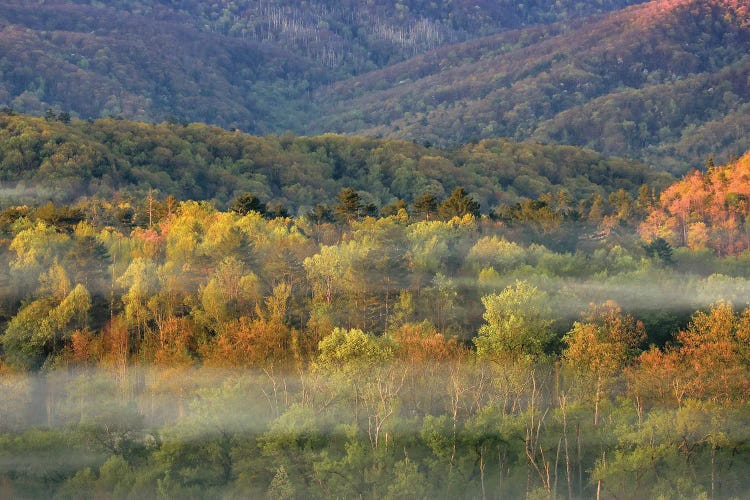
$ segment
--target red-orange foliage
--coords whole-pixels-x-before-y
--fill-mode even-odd
[[[106,325],[102,333],[102,356],[101,361],[105,365],[121,368],[127,365],[132,346],[129,332],[123,318],[116,317]]]
[[[133,257],[143,257],[149,259],[157,259],[164,251],[164,243],[166,239],[164,234],[153,228],[145,229],[136,227],[131,234],[131,238],[136,244],[136,249],[133,253]]]
[[[399,358],[416,364],[446,361],[457,357],[460,353],[461,349],[455,339],[446,339],[444,335],[437,332],[433,326],[425,323],[415,324],[406,323],[393,333],[393,337],[398,345],[397,354]]]
[[[750,396],[750,308],[739,314],[734,313],[730,304],[720,303],[712,308],[708,313],[698,311],[687,329],[678,334],[679,347],[665,352],[653,348],[640,356],[638,366],[629,371],[631,390],[645,401],[655,401],[679,403],[685,398],[725,402],[747,402]]]
[[[154,363],[163,366],[171,367],[178,366],[187,366],[192,364],[193,360],[190,354],[190,348],[194,335],[194,327],[188,318],[170,317],[159,324],[157,345],[154,357]]]
[[[723,167],[711,168],[705,173],[695,171],[671,186],[661,194],[658,206],[650,213],[640,228],[641,235],[646,241],[662,236],[675,246],[686,246],[696,250],[708,246],[723,255],[734,255],[750,248],[750,153],[742,158]]]
[[[101,354],[101,338],[93,336],[93,333],[87,330],[76,330],[71,337],[71,360],[77,364],[84,365],[94,362],[100,358]]]
[[[635,366],[629,367],[626,371],[629,382],[630,390],[639,400],[641,405],[650,407],[656,405],[679,406],[685,395],[685,383],[683,375],[682,360],[677,352],[673,350],[662,351],[655,346],[640,355]]]
[[[250,320],[246,317],[242,317],[238,320],[234,320],[226,323],[222,326],[220,335],[211,343],[205,346],[202,351],[205,364],[209,366],[226,367],[262,367],[281,362],[287,362],[293,359],[292,350],[293,332],[280,322],[261,319]]]

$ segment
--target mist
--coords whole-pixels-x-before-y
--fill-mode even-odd
[[[618,465],[639,447],[653,452],[652,461],[639,465],[648,476],[652,467],[688,467],[695,476],[691,488],[719,488],[719,497],[746,489],[748,464],[729,457],[749,438],[747,410],[710,404],[646,404],[633,398],[631,382],[619,375],[606,380],[610,398],[602,403],[600,423],[594,425],[588,379],[554,363],[504,360],[477,362],[467,358],[425,364],[411,359],[376,362],[364,356],[340,365],[253,369],[172,368],[136,365],[112,369],[59,369],[52,372],[3,377],[0,425],[0,470],[11,493],[33,497],[115,491],[155,497],[156,486],[172,478],[166,496],[256,496],[275,495],[281,475],[295,496],[321,497],[362,488],[376,496],[390,496],[405,492],[428,496],[474,498],[483,496],[571,493],[575,497],[591,497],[598,488],[618,496],[625,485]],[[627,491],[635,497],[654,494],[654,483],[631,484]],[[704,441],[705,433],[721,432],[722,442]],[[660,487],[680,488],[676,477]],[[698,456],[714,456],[711,469]],[[684,462],[683,445],[692,449]],[[116,463],[121,477],[111,476]],[[39,482],[29,490],[27,481]]]

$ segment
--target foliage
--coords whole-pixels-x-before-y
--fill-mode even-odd
[[[644,239],[655,238],[651,245],[660,242],[661,248],[670,243],[675,246],[685,246],[693,250],[709,248],[720,253],[734,255],[750,250],[750,185],[747,181],[750,170],[750,155],[746,155],[727,165],[720,167],[714,166],[704,173],[695,171],[662,192],[658,203],[648,215],[639,228]]]
[[[332,207],[347,220],[349,212],[358,216],[375,215],[378,209],[401,199],[410,204],[422,192],[433,193],[436,204],[448,203],[449,193],[464,189],[444,217],[477,212],[479,207],[464,205],[471,198],[487,210],[501,201],[507,202],[564,189],[574,201],[590,198],[593,192],[605,194],[622,188],[634,195],[645,180],[659,186],[668,180],[638,162],[609,159],[583,149],[493,140],[455,150],[440,150],[400,141],[331,135],[315,137],[275,136],[257,137],[198,124],[180,125],[163,122],[159,126],[105,118],[91,123],[74,120],[67,124],[19,115],[0,114],[0,179],[11,187],[3,193],[2,205],[43,204],[50,200],[69,203],[88,197],[77,206],[43,205],[35,210],[37,217],[49,224],[74,226],[86,217],[111,226],[153,226],[153,222],[173,211],[178,199],[209,200],[243,214],[253,209],[270,217],[301,214],[320,209],[320,221],[327,219],[324,206]],[[518,169],[542,186],[543,190],[518,191],[511,180]]]

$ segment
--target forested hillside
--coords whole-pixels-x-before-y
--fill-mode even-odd
[[[123,116],[133,119],[161,121],[169,117],[180,120],[199,121],[263,132],[290,128],[304,113],[304,105],[299,99],[308,89],[310,81],[322,81],[322,70],[303,58],[273,45],[203,31],[193,23],[174,15],[154,18],[147,15],[98,7],[77,5],[66,2],[4,2],[0,7],[0,102],[19,111],[41,115],[50,107],[82,117]]]
[[[750,5],[747,0],[460,0],[180,0],[11,0],[0,3],[0,499],[331,498],[416,499],[737,499],[750,492]]]
[[[84,198],[71,205],[9,206],[0,213],[0,291],[2,319],[0,375],[0,490],[5,497],[215,497],[324,498],[364,495],[391,498],[477,498],[498,494],[516,497],[592,496],[735,497],[748,489],[747,427],[750,242],[741,237],[728,246],[675,248],[665,239],[635,232],[646,218],[667,206],[697,174],[657,194],[644,184],[635,198],[624,189],[573,207],[561,193],[500,205],[487,216],[461,187],[444,198],[419,195],[374,216],[357,190],[343,188],[332,207],[319,206],[300,217],[288,217],[247,193],[236,197],[225,212],[207,202],[150,196],[141,200]],[[706,191],[728,199],[747,162],[711,169],[701,181]],[[730,203],[731,219],[746,228],[748,214]]]
[[[747,117],[750,37],[746,4],[732,0],[655,0],[651,2],[523,2],[309,2],[303,7],[293,2],[129,2],[50,1],[35,5],[14,1],[0,5],[0,103],[19,111],[42,115],[49,108],[83,118],[114,116],[150,121],[198,121],[255,133],[354,133],[454,146],[478,139],[500,137],[584,146],[607,155],[634,157],[658,169],[681,174],[704,162],[710,153],[722,163],[748,150]]]
[[[750,36],[748,5],[732,0],[658,0],[619,11],[599,21],[578,23],[560,32],[533,30],[499,35],[439,49],[385,69],[340,82],[321,92],[327,116],[316,124],[317,129],[365,133],[429,141],[440,144],[463,142],[471,138],[504,136],[581,145],[606,153],[640,158],[661,169],[684,173],[695,158],[705,158],[712,153],[724,162],[748,149],[747,121]]]
[[[5,203],[35,203],[41,200],[72,202],[83,196],[111,197],[115,193],[144,200],[152,188],[154,196],[213,201],[223,208],[239,195],[249,191],[270,205],[281,205],[291,214],[303,213],[318,205],[333,205],[341,188],[353,188],[377,210],[401,200],[408,202],[428,191],[440,199],[461,186],[476,198],[485,213],[499,205],[565,190],[572,204],[623,189],[633,196],[644,182],[657,189],[666,185],[670,177],[652,171],[635,161],[603,157],[595,152],[578,148],[489,140],[450,150],[432,148],[403,141],[327,135],[316,137],[274,136],[258,137],[199,124],[186,125],[169,123],[154,125],[110,119],[85,122],[52,113],[43,119],[0,112],[0,179],[3,183]]]
[[[731,164],[719,167],[711,163],[705,173],[695,171],[662,192],[658,203],[642,224],[640,230],[641,234],[645,239],[664,238],[676,246],[686,246],[694,250],[704,250],[709,248],[721,254],[734,254],[750,248],[750,153]]]
[[[0,4],[0,102],[22,112],[42,114],[49,106],[82,117],[122,116],[130,119],[161,121],[169,117],[233,127],[257,133],[302,131],[307,118],[318,115],[308,109],[311,89],[368,70],[377,69],[438,46],[514,28],[592,14],[632,4],[633,0],[559,2],[550,10],[545,2],[485,2],[470,5],[459,2],[331,2],[318,0],[301,4],[287,0],[224,2],[115,1],[111,2],[58,0],[32,3],[14,0]]]

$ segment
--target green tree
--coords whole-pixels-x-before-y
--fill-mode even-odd
[[[352,188],[344,188],[338,193],[339,204],[334,207],[334,209],[341,218],[347,221],[358,220],[362,213],[364,207],[361,201],[361,198],[358,192]]]
[[[463,187],[458,187],[451,192],[450,196],[439,205],[438,210],[440,217],[446,220],[456,217],[462,217],[469,214],[477,217],[479,216],[480,204],[468,195]]]
[[[484,296],[481,300],[486,310],[483,316],[486,322],[479,330],[478,336],[474,340],[477,350],[477,355],[482,358],[498,361],[504,360],[540,359],[553,338],[551,311],[547,294],[524,281],[517,281],[515,285],[505,288],[501,293]]]
[[[438,207],[438,201],[436,196],[429,191],[418,196],[414,199],[413,206],[414,212],[416,216],[425,220],[429,221],[437,211]]]
[[[674,263],[673,256],[673,248],[663,237],[656,238],[646,245],[644,245],[644,249],[649,257],[656,258],[664,265],[670,265]]]
[[[241,215],[246,215],[251,212],[256,212],[265,215],[267,210],[266,204],[262,203],[259,198],[251,193],[245,192],[236,198],[232,203],[230,207],[230,210]]]

